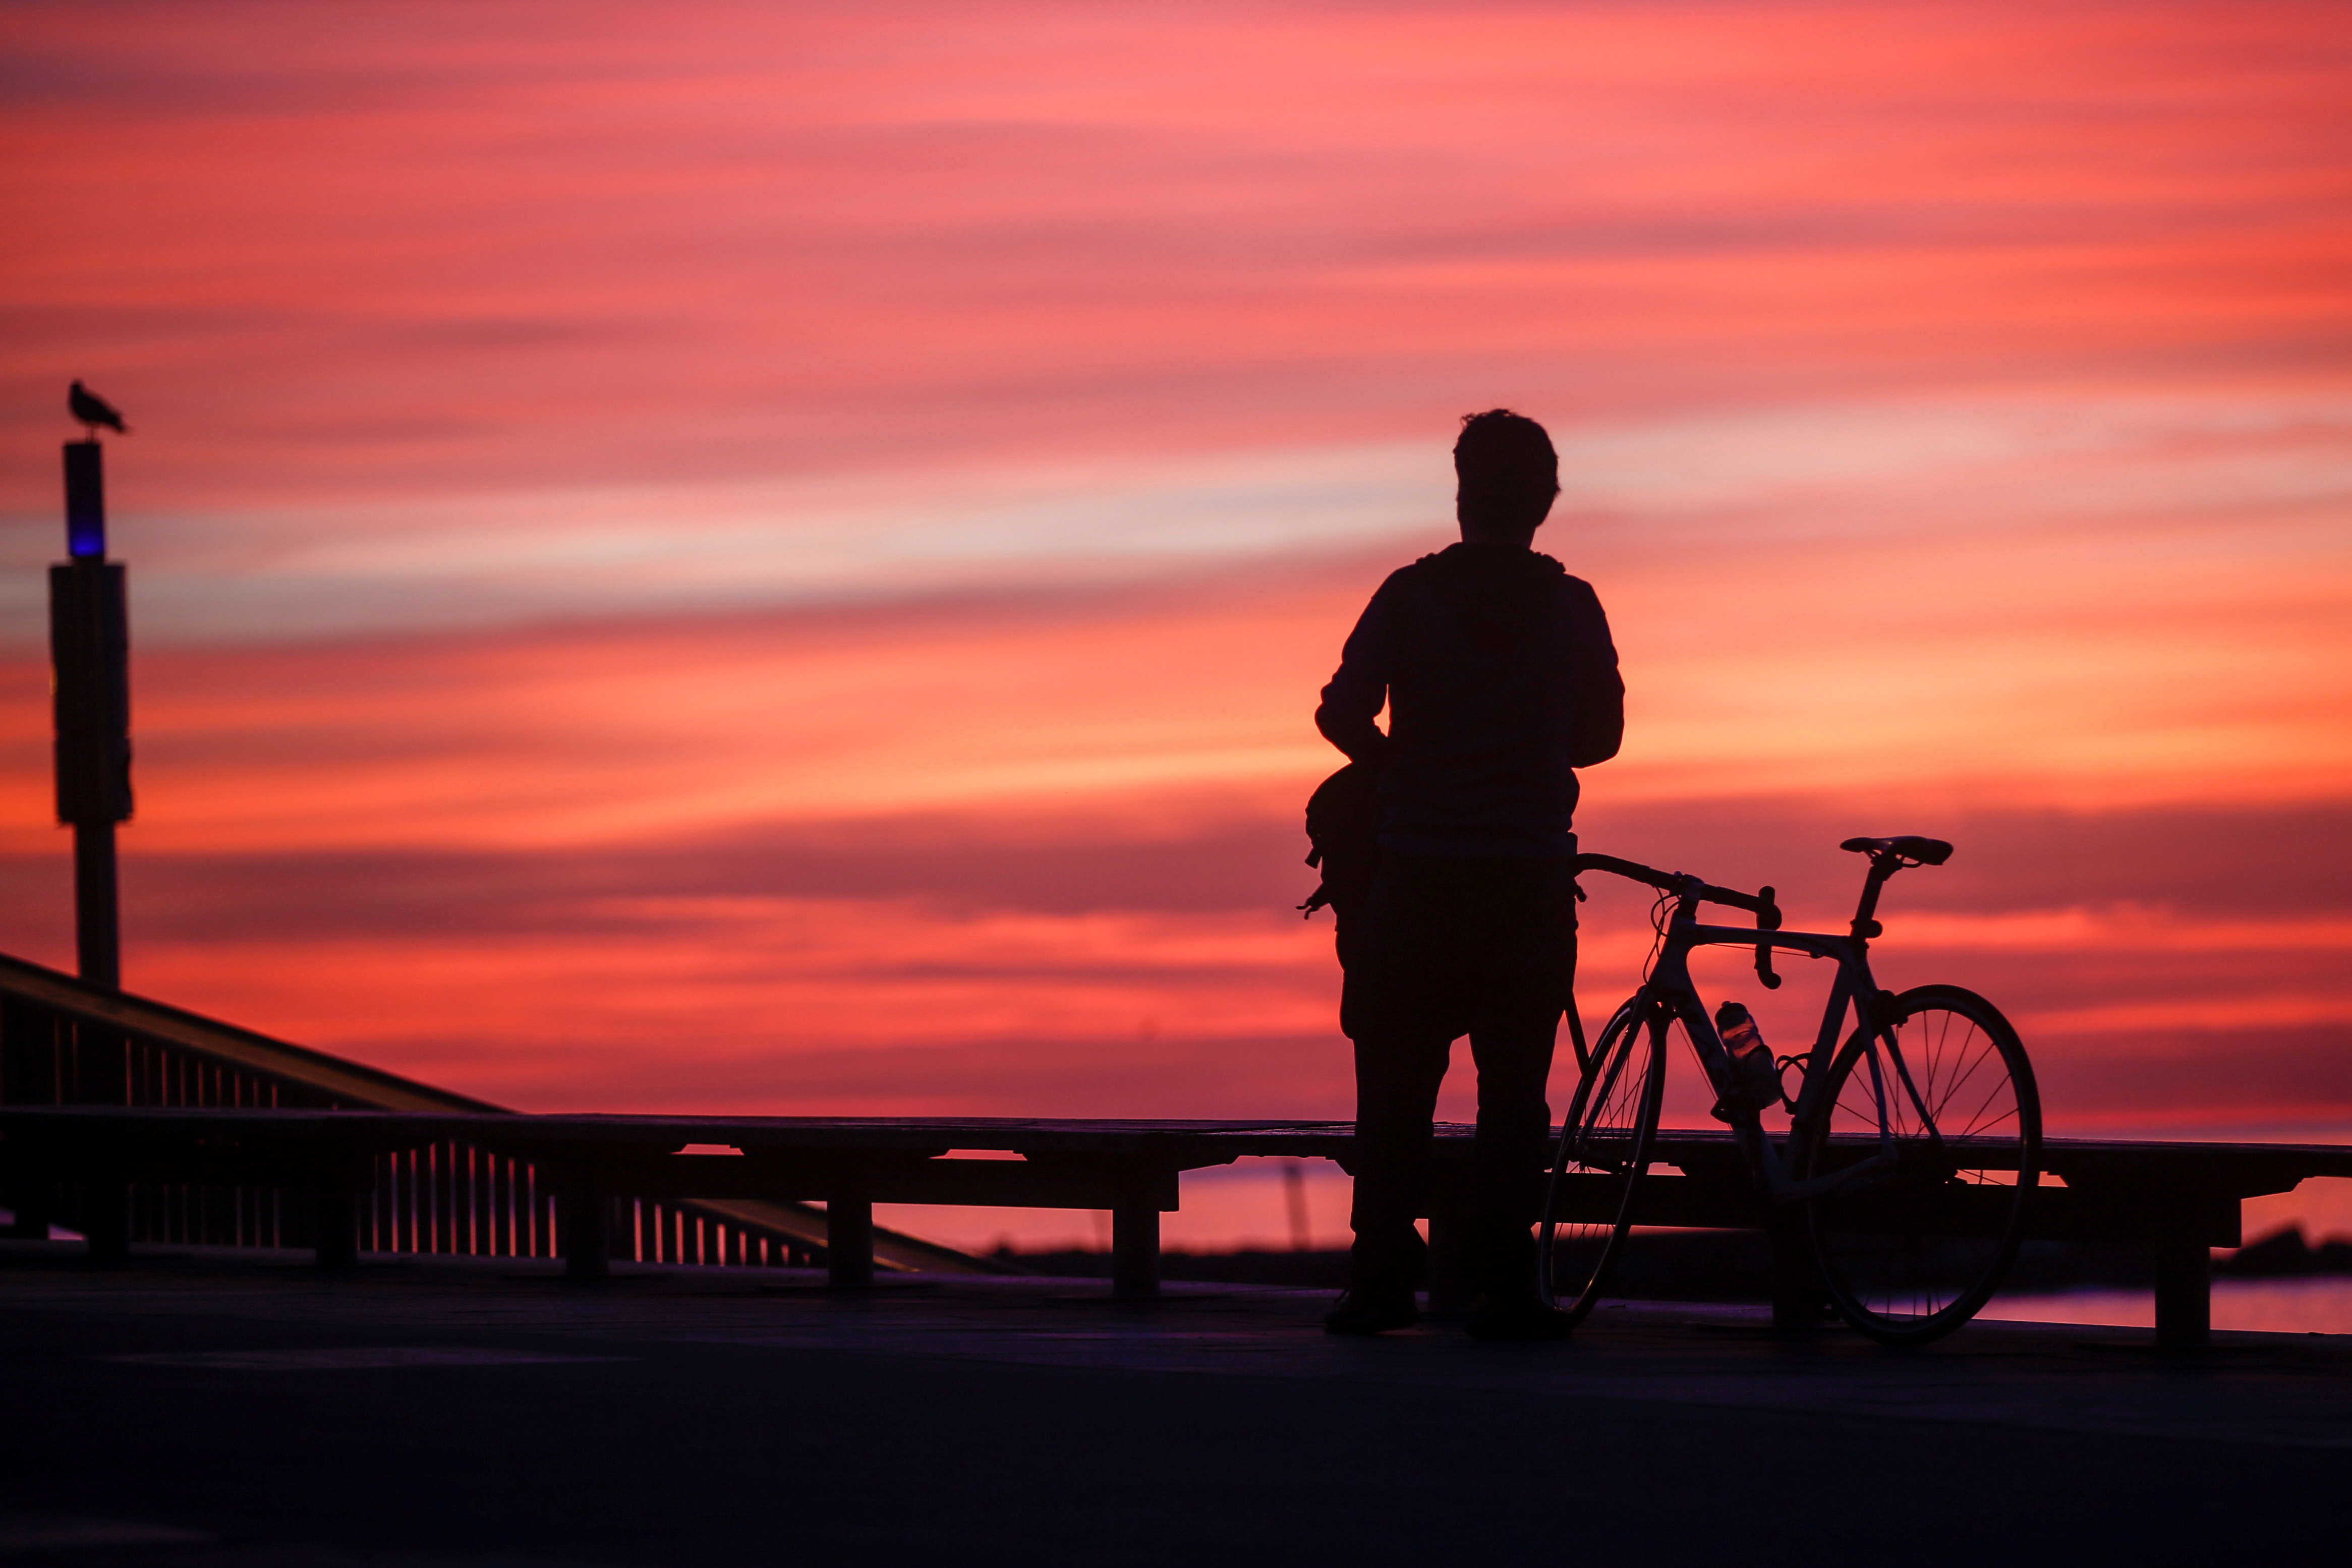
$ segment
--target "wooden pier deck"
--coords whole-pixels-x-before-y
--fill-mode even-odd
[[[1118,1301],[1093,1281],[898,1274],[861,1291],[829,1287],[821,1270],[702,1270],[617,1261],[604,1281],[574,1281],[554,1260],[419,1258],[320,1272],[303,1255],[153,1247],[100,1269],[66,1243],[0,1242],[0,1552],[45,1568],[628,1564],[1419,1563],[1496,1558],[1627,1564],[1867,1563],[2327,1562],[2341,1549],[2344,1484],[2352,1469],[2352,1340],[2221,1333],[2203,1353],[2168,1354],[2126,1331],[1979,1322],[1924,1351],[1892,1354],[1837,1330],[1790,1343],[1740,1309],[1610,1307],[1566,1344],[1482,1345],[1444,1320],[1377,1341],[1330,1340],[1316,1328],[1322,1293],[1174,1285],[1151,1301]]]
[[[68,1184],[89,1195],[156,1185],[257,1185],[306,1194],[319,1260],[340,1266],[358,1257],[363,1194],[387,1155],[419,1147],[473,1148],[530,1167],[557,1201],[561,1250],[574,1276],[597,1276],[639,1248],[621,1235],[629,1204],[688,1202],[722,1216],[741,1203],[772,1215],[825,1205],[814,1218],[835,1285],[861,1286],[875,1278],[874,1203],[1091,1208],[1113,1215],[1114,1293],[1145,1298],[1159,1291],[1160,1215],[1180,1207],[1180,1174],[1259,1155],[1352,1161],[1353,1126],[1346,1123],[603,1115],[50,1105],[0,1107],[0,1184]],[[2352,1147],[2049,1139],[2042,1145],[2046,1184],[2028,1211],[2030,1239],[2129,1244],[2147,1249],[2157,1281],[2157,1337],[2174,1345],[2201,1343],[2210,1328],[2210,1249],[2240,1245],[2242,1202],[2316,1177],[2352,1176]],[[1761,1228],[1769,1215],[1726,1132],[1669,1131],[1657,1141],[1660,1173],[1641,1188],[1637,1220],[1653,1226]],[[1471,1127],[1442,1127],[1434,1187],[1425,1199],[1434,1251],[1443,1254],[1465,1188]],[[113,1257],[128,1249],[127,1230],[91,1230],[92,1249]],[[123,1207],[108,1200],[109,1224]]]

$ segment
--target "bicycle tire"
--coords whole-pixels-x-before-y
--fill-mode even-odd
[[[1538,1243],[1538,1289],[1545,1304],[1580,1322],[1591,1311],[1620,1256],[1632,1225],[1633,1198],[1649,1165],[1664,1094],[1665,1014],[1635,999],[1622,1006],[1601,1033],[1564,1122],[1547,1190]],[[1604,1216],[1591,1222],[1570,1218],[1580,1212]]]
[[[1916,1101],[1884,1065],[1887,1128],[1897,1147],[1893,1173],[1811,1200],[1805,1205],[1816,1266],[1831,1303],[1851,1326],[1881,1343],[1917,1345],[1949,1333],[1976,1314],[2000,1286],[2015,1257],[2040,1170],[2041,1120],[2037,1088],[2021,1040],[1992,1003],[1961,988],[1929,984],[1901,993],[1885,1014]],[[1808,1130],[1800,1174],[1811,1176],[1874,1154],[1880,1145],[1881,1118],[1870,1072],[1857,1071],[1867,1059],[1865,1030],[1857,1030],[1842,1049],[1831,1072],[1826,1113]],[[1927,1135],[1918,1103],[1926,1103],[1942,1139],[1940,1146]]]

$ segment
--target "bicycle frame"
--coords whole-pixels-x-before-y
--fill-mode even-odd
[[[1770,954],[1778,949],[1833,960],[1839,967],[1812,1049],[1801,1058],[1805,1071],[1782,1148],[1763,1130],[1760,1110],[1734,1111],[1731,1124],[1736,1142],[1773,1203],[1804,1202],[1894,1170],[1898,1157],[1887,1106],[1890,1089],[1906,1099],[1933,1146],[1942,1147],[1942,1136],[1906,1064],[1895,1034],[1882,1018],[1882,997],[1868,965],[1868,940],[1883,929],[1873,917],[1879,892],[1895,868],[1874,863],[1850,935],[1780,931],[1770,888],[1756,902],[1682,876],[1664,888],[1675,899],[1675,908],[1651,973],[1628,1005],[1637,1009],[1634,1029],[1658,1028],[1669,1018],[1681,1018],[1699,1054],[1702,1070],[1719,1096],[1733,1103],[1729,1056],[1688,971],[1688,954],[1704,946],[1748,946],[1757,950],[1757,970],[1769,987],[1780,984],[1770,967]],[[1863,1037],[1878,1120],[1879,1152],[1835,1171],[1798,1179],[1782,1150],[1805,1146],[1811,1128],[1832,1113],[1828,1089],[1850,1010]],[[1748,929],[1699,923],[1698,904],[1707,901],[1738,903],[1758,909],[1759,928]]]

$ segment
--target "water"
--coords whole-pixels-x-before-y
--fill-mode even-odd
[[[2352,1276],[2331,1275],[2273,1280],[2217,1280],[2211,1287],[2212,1323],[2214,1329],[2298,1333],[2352,1333]],[[1979,1314],[1982,1318],[2034,1322],[2153,1327],[2153,1294],[2145,1291],[2095,1289],[2039,1295],[2000,1294]]]

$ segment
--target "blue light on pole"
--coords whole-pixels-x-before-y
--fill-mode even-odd
[[[104,497],[100,444],[93,438],[64,444],[68,556],[76,559],[102,559],[106,553]]]

